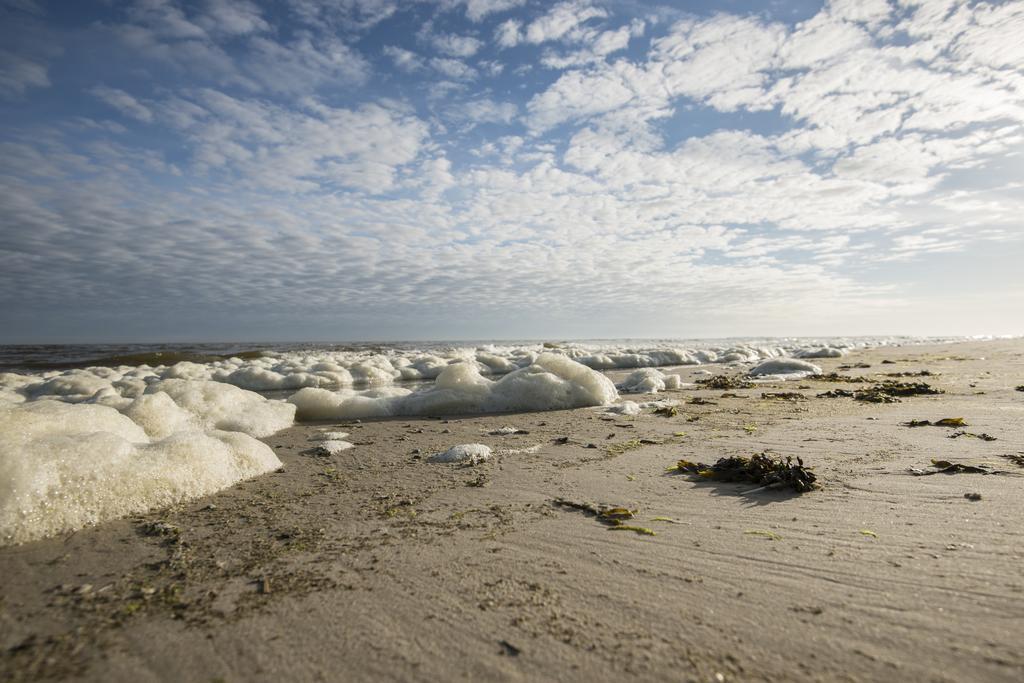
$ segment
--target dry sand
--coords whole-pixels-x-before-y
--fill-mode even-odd
[[[736,391],[738,398],[721,398],[722,390],[682,390],[658,395],[683,401],[678,417],[613,418],[596,409],[469,418],[388,420],[294,427],[269,439],[286,468],[202,500],[49,540],[0,550],[0,680],[68,679],[106,681],[434,680],[1024,681],[1023,470],[1010,457],[1024,452],[1024,358],[1024,342],[1018,340],[880,349],[820,362],[827,372],[858,361],[872,366],[844,374],[932,371],[924,380],[946,392],[886,405],[815,397],[819,392],[858,385],[792,382]],[[747,493],[753,486],[697,481],[665,470],[680,458],[705,461],[766,450],[800,457],[815,469],[823,488],[799,497],[776,492]],[[629,506],[655,537],[610,530],[584,514],[554,506],[556,497]],[[430,453],[471,441],[495,447],[496,458],[475,468],[425,462]],[[932,458],[990,465],[1008,474],[911,476],[909,467],[926,468]],[[357,447],[327,458],[309,454],[310,438],[326,428],[350,431]],[[964,416],[971,431],[998,439],[948,438],[953,429],[903,427],[901,421]],[[763,400],[762,391],[802,391],[808,401]],[[510,424],[530,434],[492,437],[486,433]],[[684,378],[697,378],[702,368],[681,368]],[[695,396],[714,403],[685,404]]]

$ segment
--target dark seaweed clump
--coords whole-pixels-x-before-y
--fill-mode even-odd
[[[792,457],[774,458],[766,453],[760,453],[751,457],[737,456],[722,458],[712,465],[684,460],[680,460],[675,467],[675,471],[726,482],[745,482],[773,488],[789,488],[801,494],[817,488],[816,477],[811,468],[804,466],[801,458],[797,457],[795,464]]]
[[[754,384],[738,376],[717,375],[709,378],[697,379],[696,383],[708,389],[725,390],[747,389],[755,386]]]
[[[901,397],[921,395],[933,395],[945,393],[923,382],[908,382],[884,381],[871,387],[855,392],[854,396],[855,400],[878,403],[898,403]]]
[[[823,382],[856,383],[866,383],[871,380],[861,376],[851,376],[843,375],[833,372],[833,373],[813,375],[808,378],[809,380]]]

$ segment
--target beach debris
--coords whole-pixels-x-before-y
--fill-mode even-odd
[[[766,530],[754,529],[744,530],[744,535],[750,535],[759,536],[771,541],[782,540],[781,536],[773,532]]]
[[[1005,472],[991,468],[993,467],[984,464],[978,465],[972,465],[944,460],[940,460],[932,459],[931,464],[932,470],[925,470],[918,468],[910,468],[910,473],[915,476],[927,476],[941,473],[946,474],[967,474],[971,473],[980,474],[1001,474]]]
[[[982,494],[975,492],[969,492],[964,494],[964,498],[970,501],[975,502],[982,500]]]
[[[271,583],[269,578],[265,576],[259,578],[256,582],[257,586],[257,592],[262,595],[270,594],[272,591]]]
[[[625,522],[635,517],[637,511],[629,509],[623,506],[600,506],[585,502],[575,501],[559,498],[553,500],[553,504],[582,512],[593,517],[599,522],[607,526],[612,530],[632,531],[644,535],[656,535],[654,531],[644,527],[629,525]]]
[[[869,388],[856,391],[854,395],[855,400],[878,403],[892,403],[899,402],[901,397],[906,397],[920,395],[933,395],[945,393],[923,382],[915,383],[888,381],[884,381]]]
[[[740,398],[739,395],[732,392],[725,392],[720,395],[720,398]],[[691,399],[691,402],[696,401],[697,396],[693,399]]]
[[[627,441],[609,444],[605,447],[606,452],[611,456],[618,456],[632,450],[640,448],[644,445],[640,439],[635,438]]]
[[[678,415],[678,408],[674,405],[665,405],[656,408],[653,412],[654,415],[658,415],[664,417],[674,417]]]
[[[488,432],[488,435],[495,436],[527,435],[531,432],[511,426],[505,426]]]
[[[878,539],[878,534],[872,530],[866,529],[862,529],[858,531],[862,535],[867,536]]]
[[[1024,468],[1024,453],[1019,453],[1017,454],[1005,454],[1000,456],[1010,461],[1019,467]]]
[[[492,452],[491,448],[483,444],[461,444],[452,447],[445,451],[433,454],[426,461],[436,463],[464,463],[470,465],[476,465],[486,461],[491,457]]]
[[[680,525],[688,525],[691,523],[687,522],[678,520],[665,516],[656,516],[649,519],[649,521],[654,522],[660,522],[673,524]]]
[[[788,488],[800,493],[808,492],[818,487],[812,468],[805,467],[801,458],[797,457],[795,465],[792,457],[775,458],[763,452],[750,457],[736,456],[720,458],[713,466],[682,459],[669,470],[727,482],[745,482],[761,485],[756,491],[769,488]]]
[[[313,450],[314,455],[321,455],[332,456],[354,447],[353,443],[342,440],[325,440],[318,444]]]
[[[980,434],[969,432],[965,430],[959,430],[947,436],[947,438],[953,439],[966,436],[967,437],[976,438],[983,441],[989,442],[997,440],[997,438],[986,433],[980,433]]]
[[[692,397],[686,402],[691,405],[717,405],[716,401],[712,401],[699,396],[697,397]],[[731,395],[735,397],[735,393]],[[722,395],[725,397],[725,394]]]
[[[884,373],[883,376],[890,377],[928,377],[935,376],[935,374],[928,370],[922,370],[915,372],[906,372]]]
[[[557,445],[565,445],[569,443],[570,437],[566,436],[560,436],[562,437],[557,437],[553,439],[553,443]]]
[[[817,394],[816,398],[852,398],[856,395],[853,391],[841,389],[835,389],[829,391]]]
[[[833,372],[833,373],[813,375],[807,378],[809,380],[823,382],[854,383],[866,383],[872,381],[867,378],[859,376],[851,376],[843,375]]]
[[[498,644],[502,647],[500,654],[507,656],[514,657],[518,656],[522,651],[521,649],[505,640],[500,640]],[[544,346],[548,346],[546,342]]]
[[[1015,387],[1015,390],[1019,392],[1024,392],[1024,385],[1019,385]]]
[[[739,376],[717,375],[708,378],[697,379],[696,383],[701,385],[705,388],[719,390],[732,390],[753,388],[755,385]]]
[[[843,365],[838,366],[838,370],[864,369],[872,368],[870,364],[859,362],[860,363]]]
[[[747,434],[756,432],[758,428],[756,424],[750,423],[748,424],[743,424],[742,428]]]
[[[798,392],[762,392],[761,398],[767,400],[803,401],[808,399],[805,395]]]
[[[928,420],[911,420],[901,425],[912,428],[930,426],[941,427],[963,427],[968,426],[963,417],[945,418],[933,422]]]

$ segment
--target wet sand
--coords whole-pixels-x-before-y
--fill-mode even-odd
[[[883,373],[930,371],[934,376],[901,379],[927,382],[946,393],[885,404],[815,397],[824,391],[870,386],[816,381],[777,383],[736,390],[683,389],[631,400],[679,399],[679,415],[610,416],[598,409],[493,416],[387,420],[297,426],[266,439],[286,465],[283,470],[179,507],[106,524],[62,537],[0,550],[0,680],[55,679],[111,681],[396,680],[644,680],[743,681],[822,680],[1021,681],[1024,656],[1019,644],[1024,615],[1024,393],[1024,340],[877,349],[815,362],[831,373],[840,365],[870,364],[841,373],[881,381]],[[822,489],[796,496],[666,472],[680,458],[705,462],[764,451],[801,457],[817,474]],[[610,530],[585,514],[552,504],[559,498],[637,509],[635,524],[654,530],[655,536]],[[473,441],[494,447],[495,458],[475,467],[425,462],[428,454]],[[324,429],[349,431],[356,447],[329,458],[311,454],[312,438]],[[928,470],[932,458],[988,466],[1006,473],[911,475],[910,468]],[[950,437],[956,428],[901,426],[905,421],[964,417],[967,431],[997,438]],[[807,400],[762,399],[771,391],[800,392]],[[670,369],[692,382],[710,366]],[[487,434],[507,424],[530,432],[513,437]]]

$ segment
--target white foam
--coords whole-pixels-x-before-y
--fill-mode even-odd
[[[639,403],[627,400],[607,407],[606,412],[629,416],[639,415],[641,411],[641,407]]]
[[[318,443],[317,450],[327,455],[335,455],[346,450],[353,448],[354,444],[344,440],[331,439]]]
[[[615,387],[608,378],[564,356],[549,353],[538,356],[533,364],[514,371],[494,381],[482,376],[474,363],[458,363],[449,365],[440,373],[432,386],[413,393],[397,389],[363,392],[347,391],[333,392],[322,389],[303,388],[287,400],[298,408],[297,417],[302,420],[319,420],[401,415],[464,414],[564,409],[610,403],[618,397]]]
[[[247,435],[235,432],[181,431],[161,440],[150,440],[143,429],[126,416],[107,406],[46,400],[0,405],[0,544],[19,543],[77,529],[84,526],[209,494],[240,481],[279,468],[280,462],[269,447]]]
[[[812,375],[821,374],[821,368],[806,361],[790,358],[781,358],[764,362],[751,369],[748,374],[753,377],[776,377],[782,379],[796,379]]]
[[[794,355],[799,358],[839,358],[846,354],[844,349],[829,347],[822,347],[815,349],[807,349],[796,352]]]
[[[243,432],[256,437],[265,437],[292,425],[296,410],[294,406],[286,402],[269,400],[258,394],[219,382],[170,379],[150,384],[146,390],[147,395],[164,392],[180,407],[193,414],[205,429],[212,429]]]
[[[491,457],[492,452],[491,448],[483,444],[477,444],[462,444],[454,446],[445,451],[433,454],[427,460],[434,463],[466,463],[471,465],[475,465],[486,461]]]
[[[666,375],[656,368],[642,368],[633,372],[617,385],[618,389],[625,393],[656,393],[660,391],[678,389],[683,385],[680,375]]]

